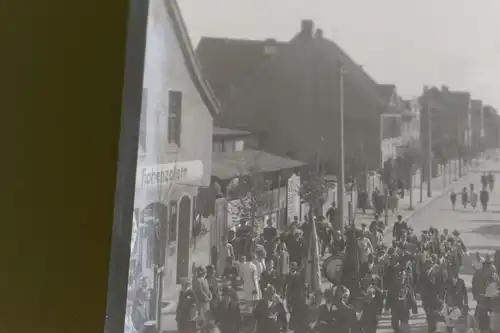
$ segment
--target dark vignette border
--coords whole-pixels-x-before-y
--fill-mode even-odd
[[[105,327],[104,333],[123,333],[126,305],[131,235],[137,161],[138,136],[141,106],[147,26],[149,0],[130,0],[127,34],[127,39],[121,123],[115,197],[114,216],[112,235],[109,271]]]

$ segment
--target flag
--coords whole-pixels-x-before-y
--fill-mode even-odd
[[[321,290],[321,275],[320,264],[319,249],[319,245],[315,221],[308,222],[311,223],[309,237],[309,245],[307,262],[306,267],[306,280],[309,287],[309,292],[314,293]]]
[[[451,323],[450,324],[449,313],[448,306],[446,301],[446,297],[445,295],[445,300],[443,308],[443,316],[445,320],[446,325],[449,327],[450,327]]]

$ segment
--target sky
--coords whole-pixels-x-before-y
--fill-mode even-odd
[[[254,39],[274,38],[281,41],[289,41],[299,30],[302,19],[313,19],[316,28],[321,28],[325,36],[333,40],[378,82],[396,84],[399,94],[404,98],[420,95],[424,85],[447,86],[452,90],[469,91],[474,99],[480,99],[500,110],[500,11],[500,0],[207,0],[178,0],[194,47],[202,36]]]

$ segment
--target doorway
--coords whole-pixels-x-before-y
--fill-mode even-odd
[[[191,199],[187,196],[183,196],[179,203],[178,218],[178,226],[177,259],[177,274],[176,283],[180,284],[181,280],[184,276],[186,279],[189,275],[189,266],[190,240],[191,234],[190,230],[191,220]]]

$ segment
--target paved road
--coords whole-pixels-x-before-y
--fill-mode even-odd
[[[490,194],[489,212],[483,212],[478,208],[474,211],[470,206],[465,209],[459,207],[453,212],[447,193],[416,213],[410,218],[409,223],[419,235],[421,231],[432,226],[440,230],[447,228],[451,231],[458,230],[470,253],[469,257],[464,260],[464,265],[461,270],[461,276],[465,281],[470,291],[470,287],[473,271],[473,264],[475,264],[475,252],[479,250],[480,254],[491,253],[500,248],[500,187]],[[481,185],[480,180],[481,171],[500,172],[500,163],[486,162],[480,170],[471,171],[469,175],[455,184],[454,188],[456,192],[471,183],[475,184],[475,188],[479,189]],[[424,313],[420,307],[418,315],[411,320],[412,332],[427,332]],[[390,318],[384,316],[381,320],[377,332],[393,332],[390,323]],[[472,301],[472,296],[469,291],[470,307],[474,308],[476,303]],[[385,239],[390,241],[390,235]]]

